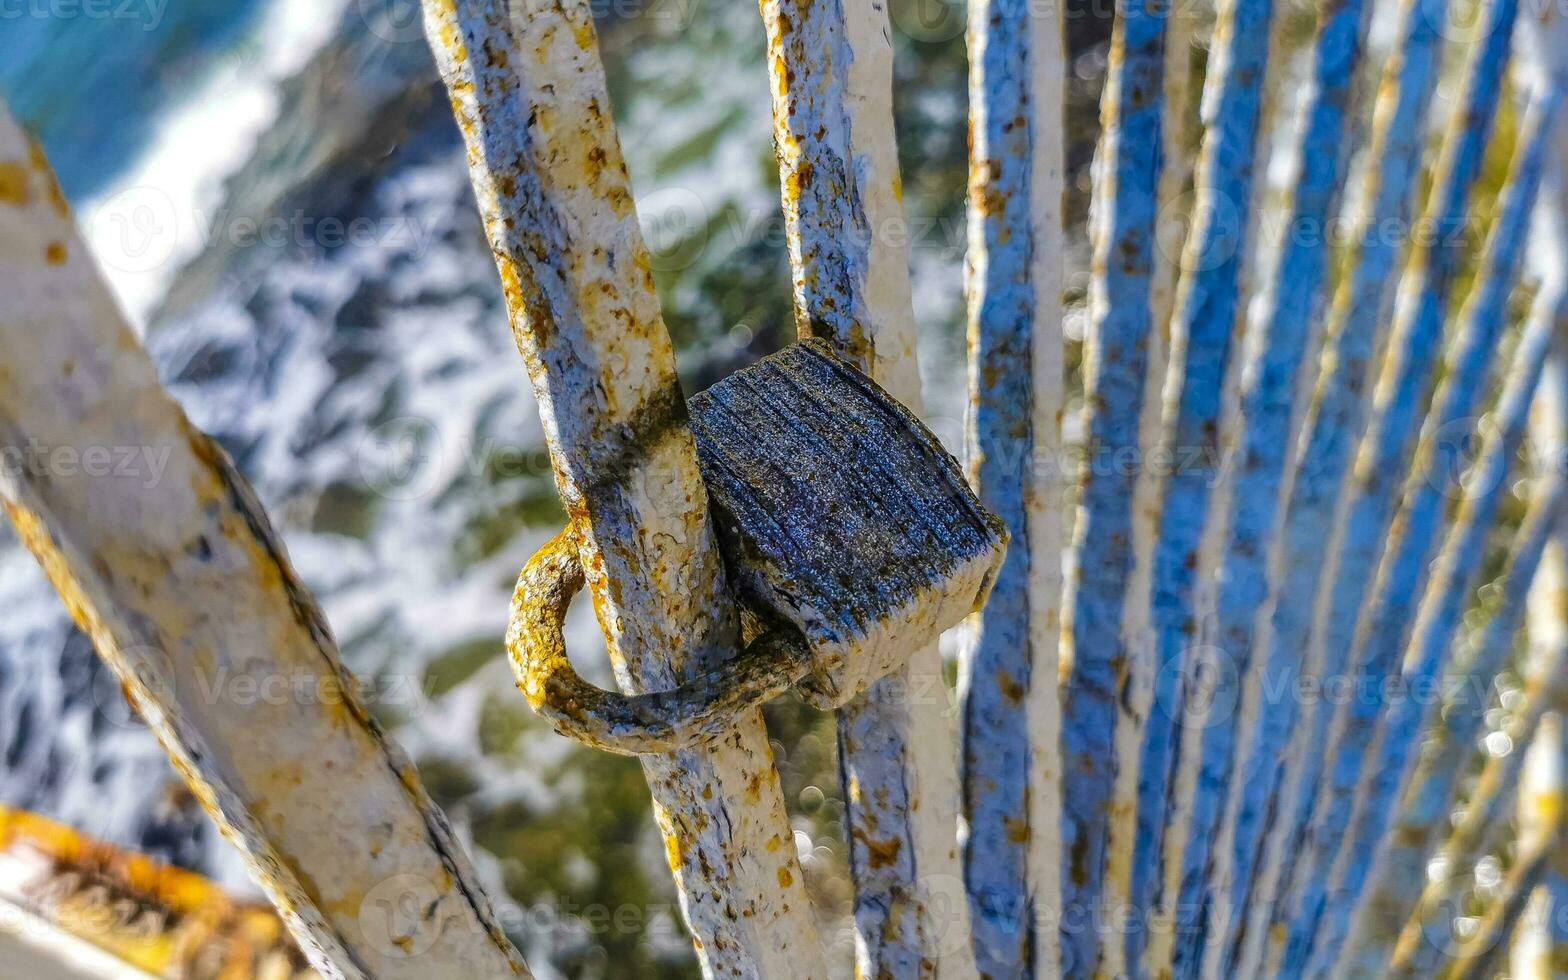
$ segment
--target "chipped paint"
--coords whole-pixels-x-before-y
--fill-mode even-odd
[[[559,491],[578,538],[580,558],[622,691],[666,690],[734,656],[739,627],[713,534],[668,334],[664,327],[613,121],[588,2],[581,0],[499,5],[472,0],[425,0],[426,30],[466,145],[477,203],[499,270],[511,324],[541,411]],[[670,841],[682,906],[706,975],[723,977],[823,976],[825,968],[801,875],[781,889],[774,866],[743,859],[789,828],[760,711],[740,712],[726,736],[695,748],[642,758],[660,829]],[[744,797],[752,785],[761,786],[755,802]]]
[[[989,0],[971,4],[968,29],[970,60],[970,152],[967,268],[969,406],[967,432],[970,478],[984,502],[1004,517],[1013,535],[1009,555],[960,659],[964,872],[978,968],[985,977],[1059,976],[1059,939],[1046,912],[1059,905],[1061,873],[1061,788],[1059,658],[1063,489],[1058,468],[1034,465],[1060,456],[1064,377],[1062,319],[1064,52],[1060,16],[1016,4]]]
[[[892,29],[885,4],[818,0],[761,0],[782,200],[793,277],[797,332],[830,341],[840,355],[860,367],[913,412],[921,410],[915,326],[904,237],[895,231],[903,220],[892,109]],[[959,892],[956,753],[945,697],[910,697],[908,692],[946,689],[936,644],[927,644],[910,654],[909,664],[840,709],[838,738],[855,901],[857,974],[867,977],[973,977],[968,909]],[[899,854],[891,864],[873,860],[875,853]]]
[[[363,711],[319,609],[300,583],[251,490],[216,444],[194,429],[168,396],[55,197],[53,174],[8,114],[0,112],[0,158],[29,155],[27,204],[0,211],[1,362],[29,369],[0,372],[0,441],[10,447],[138,444],[168,454],[161,479],[9,470],[0,479],[0,495],[19,532],[200,801],[219,823],[318,970],[329,978],[528,976],[524,963],[502,934],[463,853],[400,752]],[[259,674],[343,691],[336,705],[317,698],[245,698],[210,695],[215,675]],[[415,887],[434,913],[407,951],[378,929],[378,901],[394,902]],[[63,263],[46,260],[49,242],[68,243]],[[257,733],[267,733],[267,752],[255,752]]]

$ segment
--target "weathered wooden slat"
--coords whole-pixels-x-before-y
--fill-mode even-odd
[[[977,964],[984,976],[1060,975],[1059,937],[1047,915],[1061,900],[1061,789],[1059,664],[1062,520],[1061,436],[1064,372],[1061,322],[1064,56],[1060,15],[1001,0],[973,3],[969,15],[970,89],[969,238],[967,265],[970,477],[983,502],[1005,520],[1012,534],[1008,557],[960,660],[963,813],[966,826],[964,868]]]
[[[883,4],[762,0],[782,201],[794,280],[797,328],[802,337],[821,337],[918,415],[922,408],[905,238],[898,233],[903,217],[892,108],[892,44],[887,9]],[[933,643],[910,652],[908,664],[839,711],[839,749],[855,900],[857,968],[862,976],[913,977],[936,970],[944,976],[969,977],[974,970],[957,838],[958,801],[957,750],[938,650]]]
[[[508,313],[541,409],[558,489],[579,537],[580,555],[622,690],[666,689],[733,656],[738,634],[675,369],[613,124],[589,3],[576,0],[504,5],[471,0],[429,0],[424,4],[427,32],[465,140],[478,205],[502,280]],[[731,733],[702,747],[642,759],[683,906],[706,974],[737,977],[824,976],[825,968],[761,713],[738,715]]]
[[[1225,548],[1220,561],[1213,633],[1220,652],[1234,661],[1237,681],[1248,677],[1258,633],[1267,627],[1257,619],[1269,592],[1274,551],[1283,550],[1281,496],[1292,460],[1293,436],[1306,412],[1316,366],[1308,357],[1314,321],[1322,307],[1329,253],[1312,235],[1289,234],[1279,251],[1258,318],[1262,336],[1248,363],[1238,416],[1242,430],[1230,496]],[[1207,890],[1187,890],[1177,898],[1179,908],[1196,909],[1223,897],[1229,910],[1222,923],[1209,924],[1205,975],[1232,975],[1263,831],[1264,808],[1276,790],[1284,749],[1295,719],[1295,700],[1260,708],[1257,697],[1243,696],[1234,722],[1213,718],[1216,746],[1203,745],[1202,782],[1223,797],[1237,782],[1236,800],[1222,819],[1227,831],[1207,873]],[[1320,4],[1312,57],[1312,93],[1305,107],[1295,152],[1298,168],[1284,228],[1324,228],[1337,208],[1351,150],[1349,118],[1352,81],[1361,58],[1367,19],[1361,0]],[[1268,678],[1295,666],[1269,663]],[[1234,743],[1238,727],[1244,741]]]
[[[1440,27],[1447,13],[1447,0],[1408,0],[1401,9],[1398,41],[1386,65],[1375,108],[1365,191],[1366,207],[1355,215],[1351,263],[1330,312],[1322,374],[1308,415],[1282,534],[1284,568],[1274,592],[1274,609],[1259,645],[1268,651],[1262,666],[1270,678],[1293,679],[1297,676],[1343,676],[1349,651],[1309,643],[1331,545],[1333,524],[1347,471],[1366,419],[1369,371],[1394,290],[1398,243],[1383,230],[1408,222],[1425,136],[1425,119],[1441,49]],[[1324,758],[1319,748],[1327,742],[1332,713],[1330,705],[1306,704],[1273,781],[1273,792],[1256,804],[1266,829],[1260,860],[1254,863],[1252,894],[1246,916],[1237,962],[1244,971],[1258,969],[1271,948],[1270,912],[1291,883]]]
[[[1117,757],[1118,704],[1130,677],[1128,651],[1122,633],[1132,559],[1133,513],[1138,467],[1098,467],[1091,461],[1124,459],[1138,452],[1152,322],[1150,292],[1155,263],[1155,227],[1161,169],[1163,44],[1169,6],[1118,0],[1112,46],[1112,63],[1101,104],[1103,131],[1098,173],[1089,331],[1085,345],[1085,466],[1064,602],[1062,670],[1066,680],[1062,726],[1063,773],[1061,942],[1063,976],[1090,977],[1099,970],[1107,939],[1120,943],[1122,937],[1100,935],[1095,919],[1105,888],[1107,836],[1117,774],[1124,762]]]
[[[364,711],[318,607],[297,577],[252,491],[221,449],[193,426],[165,391],[88,253],[41,149],[0,108],[0,441],[8,459],[35,460],[0,473],[0,496],[13,523],[204,807],[214,816],[322,975],[351,979],[527,976],[523,961],[502,934],[462,850],[402,753]],[[72,451],[85,465],[54,466],[31,455]]]
[[[1195,224],[1184,247],[1171,333],[1181,357],[1171,365],[1172,383],[1180,391],[1161,443],[1180,464],[1166,474],[1159,536],[1154,549],[1149,602],[1154,677],[1153,696],[1139,753],[1136,834],[1131,842],[1111,837],[1112,849],[1133,848],[1130,896],[1139,910],[1168,907],[1178,896],[1164,893],[1164,863],[1182,864],[1182,851],[1191,846],[1201,872],[1207,840],[1186,837],[1186,826],[1201,827],[1221,801],[1204,786],[1193,800],[1192,822],[1166,825],[1179,755],[1186,695],[1181,674],[1202,654],[1192,641],[1198,634],[1197,606],[1199,551],[1220,466],[1223,390],[1243,313],[1241,277],[1247,253],[1246,222],[1236,218],[1250,206],[1273,8],[1272,0],[1225,0],[1218,7],[1214,42],[1204,96],[1204,133],[1196,177]],[[1141,965],[1149,930],[1128,930],[1126,962]],[[1178,937],[1173,954],[1177,972],[1202,944],[1192,945],[1190,931]],[[1150,964],[1152,973],[1164,973],[1165,962]]]

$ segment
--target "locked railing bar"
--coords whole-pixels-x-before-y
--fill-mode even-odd
[[[915,322],[904,238],[895,231],[904,217],[892,111],[892,44],[887,5],[833,0],[765,0],[759,5],[767,35],[776,149],[800,336],[823,338],[917,414],[922,408]],[[863,976],[914,977],[936,969],[944,976],[963,977],[975,974],[957,838],[958,798],[957,745],[949,714],[939,652],[933,642],[911,652],[907,665],[838,710],[838,743],[854,896],[857,968]]]
[[[426,29],[467,146],[475,193],[505,291],[508,313],[541,409],[559,490],[579,540],[579,553],[623,690],[664,690],[731,657],[739,630],[712,528],[668,334],[664,327],[610,110],[590,7],[586,2],[492,3],[481,0],[427,0]],[[824,976],[825,967],[761,712],[753,707],[735,716],[722,738],[642,761],[686,916],[705,974],[755,978]]]
[[[964,873],[978,966],[985,976],[1060,975],[1059,937],[1041,913],[1059,902],[1061,875],[1061,784],[1059,672],[1062,515],[1061,431],[1064,379],[1062,317],[1064,58],[1060,11],[1000,0],[984,0],[969,8],[970,86],[969,236],[967,263],[970,479],[982,501],[1006,521],[1012,533],[1009,554],[960,660],[963,811],[966,829]]]
[[[195,428],[165,391],[87,251],[41,149],[0,108],[0,290],[6,308],[0,338],[0,443],[21,454],[30,446],[108,447],[134,445],[166,460],[161,472],[91,477],[88,471],[6,467],[0,493],[13,524],[198,799],[238,848],[248,867],[322,976],[370,980],[528,976],[523,961],[502,933],[464,853],[402,752],[365,712],[319,608],[302,584],[253,492],[222,449]],[[283,680],[311,696],[260,699],[226,695],[225,676]]]
[[[1102,134],[1097,170],[1089,326],[1084,346],[1084,441],[1095,453],[1111,458],[1140,449],[1151,333],[1156,330],[1151,311],[1151,286],[1156,260],[1155,236],[1161,168],[1164,49],[1168,4],[1120,1],[1116,4],[1109,72],[1101,102]],[[1062,830],[1061,944],[1063,976],[1089,977],[1100,968],[1106,939],[1089,923],[1105,892],[1108,833],[1118,771],[1124,764],[1117,756],[1118,705],[1131,672],[1122,630],[1133,563],[1135,468],[1103,471],[1089,465],[1080,475],[1080,498],[1063,601]]]

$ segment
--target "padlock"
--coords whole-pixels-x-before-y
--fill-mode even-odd
[[[687,402],[699,461],[731,587],[744,612],[748,645],[724,667],[667,690],[628,696],[598,688],[579,678],[566,656],[561,625],[571,598],[583,585],[576,544],[567,530],[538,553],[524,570],[514,597],[508,643],[524,696],[558,731],[599,747],[625,753],[665,752],[724,730],[726,718],[798,684],[806,700],[821,709],[840,706],[904,663],[912,653],[983,605],[1004,557],[1009,534],[1004,523],[979,504],[957,462],[915,416],[821,341],[807,339],[725,378]]]

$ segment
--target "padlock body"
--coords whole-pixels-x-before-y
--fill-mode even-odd
[[[1007,529],[972,493],[957,462],[921,422],[870,379],[833,354],[827,343],[809,339],[770,356],[689,399],[699,459],[731,583],[739,598],[763,615],[798,627],[811,653],[812,671],[802,690],[813,704],[829,709],[849,701],[984,603],[1006,551]]]

